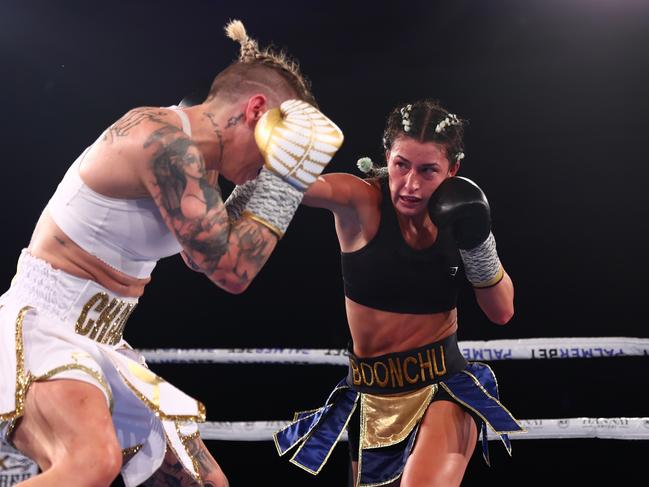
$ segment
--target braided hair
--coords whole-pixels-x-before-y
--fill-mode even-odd
[[[464,146],[463,139],[465,120],[460,119],[441,106],[436,100],[425,99],[395,107],[389,114],[383,134],[383,147],[386,152],[391,149],[396,139],[402,137],[409,137],[419,142],[434,142],[443,145],[452,168],[464,157]],[[387,167],[375,165],[368,157],[359,158],[357,165],[360,170],[372,177],[387,177],[388,173]]]
[[[276,49],[271,46],[260,49],[257,41],[249,36],[242,22],[238,20],[232,20],[225,27],[226,36],[240,44],[239,56],[231,65],[216,76],[207,98],[207,102],[218,96],[234,98],[246,90],[247,85],[264,86],[271,91],[285,94],[289,97],[303,100],[317,107],[317,103],[311,91],[310,82],[300,71],[298,62],[289,56],[285,51]]]
[[[420,142],[435,142],[445,147],[449,163],[453,166],[464,157],[464,145],[463,138],[465,121],[459,118],[444,108],[435,100],[426,99],[395,107],[388,116],[383,135],[383,146],[386,151],[390,150],[395,140],[399,137],[410,137]]]

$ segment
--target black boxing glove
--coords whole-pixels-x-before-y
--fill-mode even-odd
[[[474,287],[481,288],[495,286],[504,276],[504,272],[496,250],[495,240],[490,230],[491,226],[490,210],[488,202],[482,190],[471,180],[461,177],[451,177],[442,182],[430,198],[428,206],[430,218],[439,229],[449,227],[458,246],[468,279]]]
[[[459,249],[470,249],[474,248],[486,240],[490,232],[491,221],[489,204],[482,190],[471,180],[461,177],[451,177],[442,182],[430,198],[428,206],[431,219],[439,229],[450,226]]]

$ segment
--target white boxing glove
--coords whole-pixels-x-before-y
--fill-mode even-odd
[[[341,130],[318,110],[306,102],[299,100],[287,100],[277,108],[272,109],[263,114],[255,128],[255,140],[265,160],[264,167],[255,181],[255,187],[241,215],[257,221],[272,230],[278,237],[282,237],[301,201],[304,193],[322,172],[342,144],[343,136]]]
[[[265,167],[289,183],[297,189],[303,192],[317,179],[342,144],[344,138],[341,130],[316,108],[301,100],[287,100],[278,107],[267,111],[258,122],[255,129],[255,139],[265,160]]]

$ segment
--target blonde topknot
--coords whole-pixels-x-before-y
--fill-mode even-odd
[[[245,27],[240,20],[231,20],[225,27],[226,36],[240,44],[240,49],[239,62],[251,62],[260,57],[261,53],[259,49],[257,41],[248,37]]]
[[[311,91],[310,84],[300,71],[298,63],[282,50],[275,49],[271,46],[260,49],[257,41],[249,36],[243,23],[235,19],[228,22],[224,29],[227,37],[240,44],[240,51],[238,59],[216,77],[206,100],[211,100],[219,93],[235,92],[240,88],[241,77],[249,79],[259,76],[252,71],[258,67],[267,67],[280,75],[283,80],[295,93],[297,97],[317,107],[317,103]],[[256,82],[271,83],[266,75],[264,80],[258,78]]]

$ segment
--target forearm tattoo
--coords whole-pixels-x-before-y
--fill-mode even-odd
[[[265,227],[249,219],[245,218],[237,221],[233,224],[232,229],[233,240],[237,241],[238,245],[235,252],[231,255],[233,269],[233,273],[238,279],[237,284],[243,284],[253,279],[268,259],[274,247],[271,243],[276,241],[276,236]]]
[[[176,234],[191,261],[216,282],[224,283],[234,279],[238,285],[244,284],[254,278],[270,255],[276,239],[266,228],[252,221],[246,220],[231,224],[218,186],[209,184],[202,152],[174,125],[166,124],[151,133],[143,148],[155,151],[151,160],[155,190],[153,196],[159,206],[164,210],[163,217]],[[223,141],[220,137],[219,142],[222,147]]]

